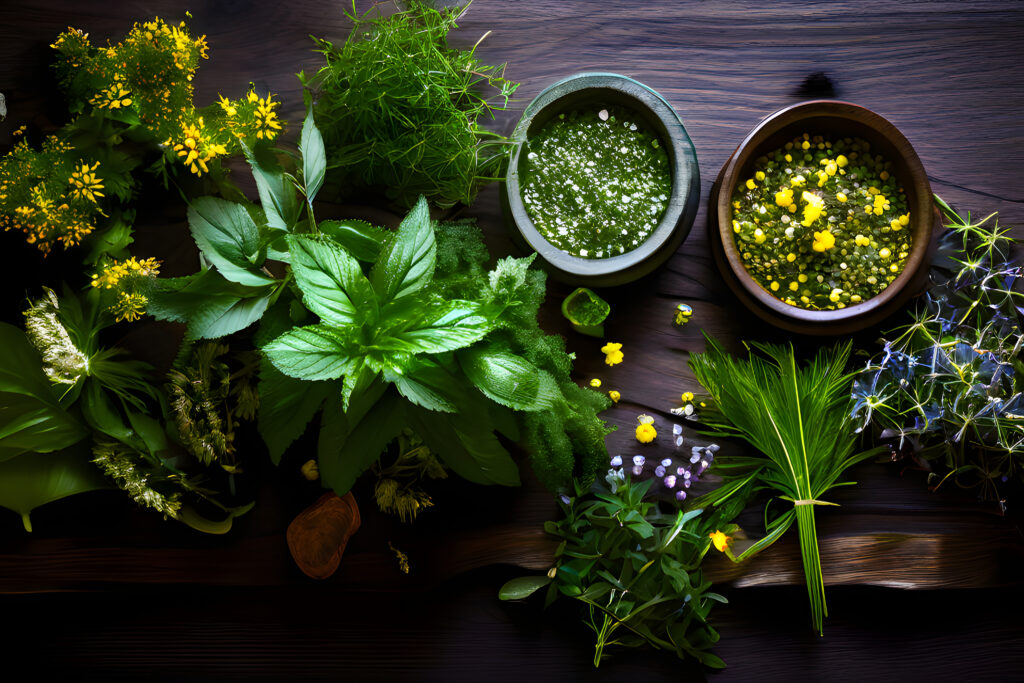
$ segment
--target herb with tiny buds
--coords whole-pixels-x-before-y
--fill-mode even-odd
[[[854,416],[861,421],[861,429],[869,428],[892,447],[895,458],[911,455],[921,463],[939,462],[947,471],[934,487],[951,480],[966,488],[977,488],[981,498],[1000,500],[999,483],[1024,478],[1024,365],[1019,358],[1023,346],[1024,295],[1016,289],[1023,268],[1010,257],[1014,242],[999,225],[995,213],[977,221],[960,215],[937,196],[936,201],[949,221],[932,274],[933,287],[920,301],[910,323],[892,331],[881,352],[869,362],[853,386]]]

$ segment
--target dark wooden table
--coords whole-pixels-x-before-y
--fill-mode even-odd
[[[34,516],[36,534],[27,538],[14,515],[0,514],[0,610],[6,625],[2,651],[5,679],[23,662],[38,672],[67,669],[87,678],[179,679],[292,678],[455,680],[672,680],[699,678],[706,673],[663,652],[625,653],[592,670],[591,639],[568,604],[544,613],[533,603],[503,604],[494,597],[503,580],[548,565],[541,523],[557,514],[551,499],[532,480],[516,491],[449,485],[437,494],[438,505],[411,527],[384,520],[364,503],[365,521],[336,577],[318,584],[301,576],[288,557],[282,529],[317,493],[296,474],[302,456],[293,453],[278,471],[262,463],[257,507],[226,537],[202,537],[138,511],[121,496],[99,493],[46,506]],[[874,109],[897,125],[919,151],[935,191],[953,205],[980,215],[995,211],[1024,238],[1024,4],[1009,2],[632,2],[476,0],[452,42],[467,46],[492,29],[477,51],[487,63],[509,62],[507,76],[523,83],[512,111],[496,122],[507,133],[527,101],[558,77],[582,70],[614,71],[634,77],[662,93],[679,111],[698,151],[705,197],[718,170],[743,135],[763,116],[798,99],[830,94]],[[791,537],[749,567],[712,566],[732,603],[713,612],[723,639],[716,650],[730,666],[713,680],[1008,680],[1024,678],[1020,525],[957,493],[929,494],[922,474],[868,463],[854,472],[862,485],[836,493],[842,507],[819,514],[830,612],[823,639],[811,633]],[[7,95],[8,119],[0,124],[0,151],[10,145],[12,129],[25,122],[46,130],[61,122],[65,110],[49,76],[50,41],[69,24],[89,32],[94,42],[120,39],[134,21],[157,15],[177,22],[189,8],[194,32],[208,35],[211,56],[196,78],[196,102],[241,94],[249,80],[282,99],[284,119],[301,121],[301,94],[294,72],[317,68],[308,33],[339,40],[347,34],[341,3],[154,0],[150,3],[5,0],[0,7],[0,91]],[[611,370],[603,365],[598,341],[569,333],[554,310],[568,288],[552,285],[545,326],[567,335],[581,381],[598,376],[624,396],[607,417],[622,428],[607,441],[611,453],[633,451],[632,426],[641,411],[654,415],[664,435],[681,391],[697,389],[685,361],[706,331],[735,347],[742,338],[782,339],[740,307],[713,269],[703,204],[687,242],[662,270],[636,284],[606,293],[614,306],[606,338],[623,342],[627,361]],[[490,187],[466,213],[478,219],[496,256],[514,252],[502,231],[497,187]],[[137,231],[139,255],[147,256],[157,230],[188,236],[179,213],[147,212]],[[3,312],[11,320],[37,284],[3,273]],[[15,235],[3,235],[4,259],[39,260]],[[694,321],[682,330],[671,325],[672,308],[682,300],[695,307]],[[399,574],[387,541],[409,551],[413,574]],[[835,93],[816,91],[807,76],[825,73]],[[878,329],[858,336],[869,349]]]

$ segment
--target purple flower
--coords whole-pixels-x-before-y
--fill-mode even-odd
[[[667,488],[671,489],[675,487],[677,480],[675,475],[669,475],[664,478],[664,484]]]
[[[622,464],[622,457],[619,455],[617,455],[612,458],[610,463],[612,467],[620,467]]]
[[[634,476],[638,476],[642,474],[643,470],[643,466],[636,465],[632,468],[632,472]]]
[[[571,503],[571,499],[567,496],[563,494],[563,495],[559,496],[563,504],[568,505]]]
[[[686,491],[682,490],[680,490],[676,492],[676,499],[680,501],[684,501],[686,499],[687,495]]]
[[[642,467],[645,463],[645,457],[642,455],[635,455],[632,459],[634,466],[638,467]]]
[[[671,466],[672,462],[671,458],[666,458],[661,461],[661,465],[666,468]]]
[[[655,471],[655,475],[660,478],[660,477],[664,477],[666,471],[664,466],[660,465],[656,467]]]

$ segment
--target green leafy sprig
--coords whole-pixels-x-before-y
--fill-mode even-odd
[[[545,523],[545,531],[561,540],[555,555],[555,564],[547,575],[515,578],[504,585],[498,595],[503,600],[522,599],[547,586],[547,605],[560,596],[568,596],[584,604],[583,621],[596,635],[594,666],[598,667],[606,655],[605,649],[612,646],[635,647],[646,646],[673,651],[681,658],[690,656],[708,667],[723,668],[725,662],[708,650],[720,639],[707,619],[715,602],[727,602],[723,596],[709,591],[711,583],[702,576],[701,564],[711,545],[709,530],[716,528],[710,514],[705,520],[701,510],[662,512],[656,501],[644,500],[653,480],[633,482],[620,471],[611,471],[607,483],[598,481],[591,491],[577,485],[575,498],[563,497],[561,507],[566,517],[560,521]]]

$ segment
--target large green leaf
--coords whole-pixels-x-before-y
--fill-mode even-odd
[[[87,448],[79,447],[52,453],[40,453],[30,452],[0,463],[0,506],[10,509],[21,515],[26,531],[32,531],[29,514],[35,509],[50,502],[76,494],[89,491],[113,488],[92,461]]]
[[[271,459],[275,465],[280,463],[281,457],[290,444],[304,432],[308,424],[323,404],[329,393],[340,391],[337,382],[320,381],[316,382],[295,379],[279,372],[266,357],[261,359],[258,385],[260,400],[258,416],[258,429],[268,448]]]
[[[323,324],[295,328],[278,337],[263,347],[263,351],[274,365],[284,374],[298,379],[317,380],[336,379],[349,372],[353,363],[347,344],[335,329]]]
[[[242,148],[251,167],[256,182],[261,204],[266,215],[267,223],[270,228],[290,232],[298,219],[301,208],[294,187],[285,175],[270,151],[262,147],[257,147],[254,151],[241,142]]]
[[[83,438],[87,433],[84,427],[61,407],[53,386],[42,371],[40,357],[22,330],[6,323],[0,323],[0,445],[0,460],[27,451],[49,452],[67,447]],[[67,390],[67,385],[57,385]]]
[[[262,259],[260,255],[260,236],[257,227],[244,205],[214,197],[200,197],[192,202],[188,212],[189,226],[197,245],[209,261],[214,264],[225,278],[243,285],[256,286],[271,284],[275,280],[260,270]]]
[[[473,384],[488,397],[502,405],[524,411],[550,410],[561,403],[563,399],[555,381],[549,374],[540,370],[524,358],[508,352],[495,350],[488,347],[473,347],[462,351],[457,356],[460,366]]]
[[[339,325],[349,324],[359,321],[376,322],[377,304],[375,294],[368,280],[363,274],[358,261],[342,248],[330,242],[317,240],[311,237],[291,235],[287,239],[292,261],[292,266],[296,281],[303,293],[303,301],[307,308],[328,322]]]
[[[382,252],[371,273],[370,278],[382,304],[418,291],[431,281],[436,261],[436,243],[426,200],[422,197],[401,223],[395,235]]]
[[[377,391],[371,391],[354,400],[368,403],[346,414],[341,411],[340,398],[335,395],[329,398],[324,408],[323,422],[318,449],[320,474],[324,485],[332,488],[339,495],[343,495],[349,491],[359,476],[377,460],[384,449],[401,431],[406,425],[403,403],[392,390],[382,394]]]
[[[311,108],[302,127],[299,150],[302,157],[303,171],[303,181],[305,185],[307,203],[311,205],[323,183],[327,167],[326,160],[326,153],[322,136],[315,124],[313,113]]]
[[[383,341],[377,342],[394,350],[399,350],[414,354],[425,353],[435,354],[460,349],[483,339],[494,327],[493,322],[481,313],[481,305],[474,301],[451,300],[432,307],[429,315],[410,328],[391,333],[391,341]]]
[[[159,280],[154,290],[150,293],[147,311],[159,320],[188,323],[188,337],[194,339],[212,339],[222,337],[245,328],[261,318],[275,291],[273,286],[251,287],[228,281],[217,271],[210,269],[190,276]]]
[[[347,219],[349,220],[325,220],[320,222],[318,226],[319,231],[346,250],[354,257],[360,261],[372,263],[378,259],[383,245],[391,234],[386,230],[375,227],[363,221]]]
[[[454,415],[429,411],[419,407],[409,406],[407,410],[412,428],[428,446],[435,453],[461,477],[475,483],[514,486],[520,483],[518,469],[515,463],[491,430],[491,425],[479,417],[486,414],[481,407],[461,406],[460,414]]]

